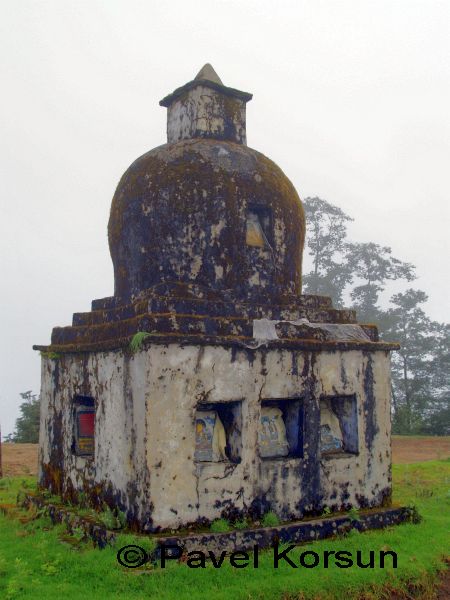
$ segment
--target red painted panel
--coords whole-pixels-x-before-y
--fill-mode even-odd
[[[79,437],[94,437],[94,433],[95,413],[93,412],[79,412],[78,415],[78,429]]]

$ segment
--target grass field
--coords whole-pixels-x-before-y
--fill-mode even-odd
[[[448,579],[442,580],[439,596],[435,593],[439,570],[443,569],[449,551],[450,497],[450,460],[442,460],[393,466],[394,502],[400,504],[415,504],[423,518],[420,524],[407,524],[381,531],[368,532],[361,534],[354,532],[345,537],[317,542],[297,548],[288,555],[298,564],[298,553],[313,550],[322,558],[317,568],[293,568],[285,563],[274,570],[272,551],[261,552],[259,568],[234,569],[226,563],[222,568],[190,569],[184,564],[171,564],[166,568],[145,568],[138,571],[121,567],[117,564],[116,554],[118,547],[137,541],[129,535],[119,538],[116,547],[98,551],[89,543],[80,543],[75,536],[69,536],[62,526],[52,527],[49,519],[13,509],[17,493],[21,486],[34,487],[34,478],[7,478],[0,481],[0,503],[6,506],[6,514],[0,514],[0,598],[99,599],[107,598],[200,600],[205,599],[318,599],[433,598],[449,598]],[[364,562],[368,560],[370,551],[391,550],[398,554],[398,568],[394,569],[388,560],[387,568],[361,569],[355,565],[342,570],[331,561],[328,569],[324,568],[322,557],[325,550],[331,551],[346,550],[354,555],[361,549]]]

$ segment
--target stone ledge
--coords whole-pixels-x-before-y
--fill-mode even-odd
[[[114,543],[116,538],[116,532],[109,530],[100,523],[81,516],[63,507],[47,502],[41,497],[28,493],[23,500],[18,504],[25,509],[34,506],[39,509],[43,509],[51,520],[53,524],[64,523],[69,530],[80,528],[84,533],[87,539],[91,539],[96,547],[103,548]]]
[[[157,538],[157,547],[164,545],[180,546],[185,553],[193,551],[205,550],[219,553],[223,551],[252,550],[255,545],[260,549],[272,547],[275,543],[283,544],[287,543],[299,544],[347,533],[352,530],[364,531],[374,529],[379,529],[405,522],[417,522],[417,514],[413,508],[406,507],[398,508],[381,508],[359,513],[359,520],[353,519],[347,515],[299,521],[274,527],[230,531],[225,533],[207,533],[191,534],[184,536],[166,536]]]
[[[222,337],[235,336],[251,337],[254,333],[254,328],[257,323],[273,323],[275,328],[273,333],[277,339],[287,339],[294,338],[336,341],[353,341],[359,337],[337,335],[340,329],[346,328],[354,332],[355,328],[370,342],[370,336],[365,333],[357,323],[343,323],[337,318],[328,320],[321,318],[317,321],[309,319],[301,323],[295,321],[258,319],[250,319],[246,317],[226,316],[214,316],[195,314],[180,314],[170,313],[143,313],[132,317],[111,322],[60,327],[53,328],[51,339],[52,344],[66,345],[76,343],[83,344],[95,341],[102,341],[114,338],[131,336],[140,331],[152,332],[159,335],[170,334],[190,335],[197,334]],[[266,339],[275,339],[273,334]],[[325,331],[321,332],[321,325]]]
[[[318,301],[314,305],[311,301],[303,302],[301,297],[298,303],[282,305],[265,305],[261,303],[256,304],[215,300],[172,297],[162,297],[155,296],[138,300],[131,303],[111,308],[101,308],[86,312],[73,313],[72,326],[94,325],[119,321],[148,313],[153,314],[161,314],[168,313],[178,315],[198,315],[204,317],[239,318],[244,319],[267,318],[278,320],[294,320],[307,317],[309,321],[337,322],[343,322],[356,323],[356,317],[354,311],[350,309],[336,309],[324,302],[318,302],[323,298],[318,296]]]
[[[208,79],[195,79],[176,89],[170,94],[164,97],[159,103],[160,106],[169,107],[173,101],[180,97],[188,91],[199,86],[210,88],[221,93],[244,101],[245,103],[251,100],[253,96],[251,93],[246,92],[217,83]]]
[[[319,352],[352,351],[352,350],[373,352],[398,350],[401,346],[397,343],[384,342],[330,341],[321,341],[302,339],[281,339],[259,342],[253,338],[242,336],[210,336],[198,334],[165,333],[167,334],[153,334],[144,340],[142,345],[143,349],[152,344],[166,345],[175,344],[182,346],[198,345],[203,346],[214,346],[235,347],[240,350],[248,352],[254,352],[261,350],[287,349],[302,351]],[[89,352],[103,352],[123,350],[128,348],[133,336],[126,336],[100,341],[81,343],[41,345],[33,345],[33,349],[45,353],[67,354]]]
[[[162,546],[180,546],[184,553],[205,549],[214,553],[251,550],[256,545],[261,549],[272,547],[275,543],[282,544],[289,543],[297,545],[348,533],[350,530],[364,531],[392,526],[407,522],[417,523],[421,520],[414,507],[397,507],[364,510],[360,511],[357,520],[346,514],[294,522],[272,527],[265,527],[219,533],[205,532],[176,536],[166,536],[150,535],[156,544],[157,551]],[[65,523],[69,528],[80,527],[99,549],[114,543],[119,532],[108,530],[105,526],[70,511],[61,506],[48,503],[41,497],[28,493],[20,504],[26,508],[33,505],[40,509],[44,509],[54,523]],[[138,533],[136,537],[148,537]]]

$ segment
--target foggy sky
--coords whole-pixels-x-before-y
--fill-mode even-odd
[[[3,0],[0,5],[1,147],[1,324],[0,423],[4,435],[13,429],[22,390],[39,390],[40,359],[30,346],[49,343],[52,326],[70,324],[73,312],[90,310],[90,300],[113,294],[113,277],[106,232],[110,203],[117,183],[128,165],[148,150],[165,142],[166,109],[157,106],[160,99],[193,78],[205,62],[211,62],[224,84],[255,94],[247,107],[247,144],[272,158],[291,179],[302,198],[317,195],[337,205],[355,219],[348,232],[353,241],[370,241],[391,246],[396,257],[416,264],[419,278],[410,284],[430,294],[426,310],[433,319],[446,321],[450,291],[447,265],[449,216],[448,197],[450,165],[450,2],[428,0],[266,1],[112,1],[43,1]]]

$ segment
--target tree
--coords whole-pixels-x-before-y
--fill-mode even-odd
[[[20,406],[21,416],[16,420],[15,431],[12,435],[7,436],[7,441],[18,443],[38,443],[39,439],[40,411],[40,397],[36,394],[32,394],[31,390],[28,391],[20,394],[20,395],[24,401]]]
[[[359,320],[363,322],[378,322],[382,316],[380,309],[377,305],[380,292],[384,290],[387,280],[405,279],[409,282],[415,278],[415,268],[412,264],[401,261],[392,256],[391,248],[370,242],[366,243],[346,243],[347,268],[363,283],[354,287],[351,292],[351,297],[353,301],[353,308],[357,310]]]
[[[448,378],[448,364],[449,360],[448,347],[449,327],[430,320],[420,306],[427,300],[426,294],[421,290],[408,289],[407,291],[394,295],[391,299],[393,307],[386,312],[384,337],[388,340],[401,342],[401,349],[392,355],[392,373],[394,414],[393,425],[394,432],[406,434],[421,433],[438,433],[438,422],[437,415],[444,416],[448,410],[449,389]],[[441,432],[449,428],[448,422],[441,422]]]
[[[450,435],[450,324],[434,323],[434,340],[431,365],[431,371],[430,375],[431,381],[431,386],[429,399],[424,417],[424,433],[430,433],[434,435]]]
[[[400,279],[410,281],[415,278],[415,269],[413,265],[393,257],[391,248],[371,242],[361,243],[347,243],[347,223],[352,220],[339,208],[315,196],[304,201],[307,224],[307,249],[312,261],[312,270],[304,276],[304,288],[307,293],[331,296],[336,307],[342,307],[344,293],[349,293],[360,322],[376,322],[384,339],[400,342],[402,349],[392,354],[392,383],[394,416],[393,423],[395,433],[427,433],[437,435],[446,435],[450,434],[449,379],[450,362],[449,347],[450,326],[431,321],[421,307],[428,298],[423,291],[411,289],[391,297],[392,307],[384,311],[379,305],[379,297],[389,281]]]
[[[305,211],[307,226],[307,246],[313,265],[312,271],[303,277],[304,289],[306,293],[331,296],[336,307],[341,307],[343,303],[343,292],[345,288],[352,280],[352,274],[345,260],[345,241],[347,234],[347,222],[353,220],[338,207],[317,197],[305,199],[303,203]]]

